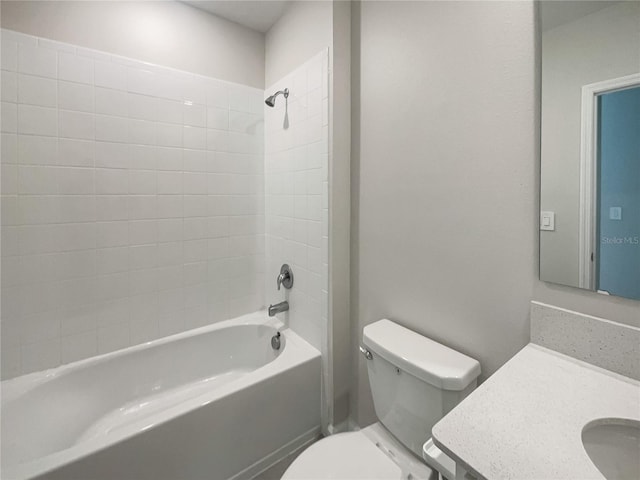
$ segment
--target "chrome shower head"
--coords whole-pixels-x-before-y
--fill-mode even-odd
[[[290,89],[286,88],[285,89],[277,92],[273,95],[269,96],[265,101],[266,105],[270,107],[274,107],[276,98],[279,94],[283,94],[286,100],[287,97],[288,99],[289,94],[289,90]]]

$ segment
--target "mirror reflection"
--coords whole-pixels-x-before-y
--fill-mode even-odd
[[[582,1],[542,1],[540,5],[542,40],[541,179],[540,242],[540,276],[542,280],[640,300],[640,2]]]

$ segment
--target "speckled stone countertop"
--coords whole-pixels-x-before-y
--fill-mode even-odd
[[[640,382],[530,343],[518,353],[445,417],[433,427],[432,433],[435,444],[471,473],[485,479],[604,479],[602,475],[588,457],[581,440],[582,428],[592,420],[610,417],[640,420]]]

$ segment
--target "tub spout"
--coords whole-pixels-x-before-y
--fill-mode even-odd
[[[271,317],[275,316],[276,314],[284,312],[289,310],[289,305],[287,301],[283,301],[274,305],[270,305],[268,309],[268,315]]]

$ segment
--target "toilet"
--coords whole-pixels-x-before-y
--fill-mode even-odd
[[[449,480],[455,480],[455,463],[431,442],[431,428],[475,388],[480,371],[479,362],[387,319],[383,319],[364,327],[362,352],[367,356],[368,374],[378,422],[361,430],[329,436],[311,445],[285,471],[282,480],[318,479],[355,480],[422,479],[437,480],[439,475]]]

